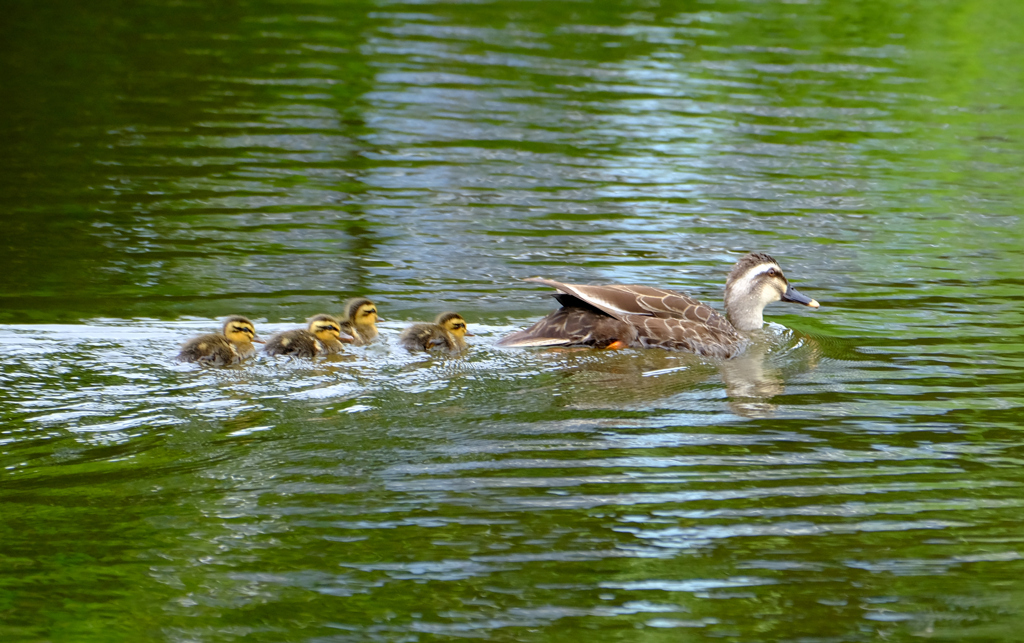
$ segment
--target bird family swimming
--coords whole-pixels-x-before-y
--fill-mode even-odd
[[[333,316],[325,314],[320,314],[310,318],[307,329],[298,329],[280,332],[272,336],[265,344],[264,352],[270,355],[277,356],[282,355],[297,358],[312,358],[322,355],[332,354],[342,351],[343,342],[351,343],[354,339],[347,335],[342,335],[340,322]]]
[[[600,348],[658,348],[687,351],[707,356],[728,358],[737,354],[747,342],[745,334],[763,327],[763,309],[770,302],[781,301],[797,303],[816,309],[820,304],[791,287],[776,259],[764,253],[750,253],[736,262],[727,279],[725,293],[726,317],[709,306],[681,292],[638,285],[574,285],[541,278],[530,278],[525,280],[551,286],[560,292],[554,296],[562,306],[528,328],[511,334],[498,342],[499,346],[514,347],[549,346],[588,346]]]
[[[400,335],[400,341],[405,348],[411,352],[439,349],[452,353],[457,353],[466,349],[465,336],[473,336],[468,331],[466,322],[462,316],[453,312],[445,312],[438,315],[433,323],[419,323],[409,327]]]
[[[725,284],[725,315],[682,292],[640,285],[588,285],[568,284],[538,277],[524,280],[550,286],[558,291],[554,296],[562,306],[524,330],[506,336],[496,344],[505,347],[531,347],[658,348],[691,352],[710,357],[729,358],[738,354],[749,341],[749,333],[762,328],[764,306],[779,300],[819,308],[818,302],[800,293],[790,284],[777,260],[764,253],[751,253],[741,258],[731,270]],[[308,328],[274,334],[266,348],[267,354],[311,357],[340,351],[344,342],[361,347],[378,337],[377,321],[381,320],[373,301],[362,296],[347,301],[343,320],[321,314],[310,319]],[[261,342],[250,319],[234,315],[225,321],[222,334],[208,334],[188,340],[183,346],[177,360],[216,366],[236,364],[256,353],[252,342]],[[465,337],[470,335],[464,318],[455,312],[440,313],[432,324],[414,324],[401,334],[399,341],[408,351],[444,350],[454,354],[466,349]]]
[[[222,334],[211,333],[192,338],[184,343],[176,360],[184,362],[196,362],[204,365],[219,366],[239,363],[245,359],[254,355],[256,350],[252,342],[263,343],[263,340],[257,337],[253,323],[243,316],[230,316],[223,323]]]

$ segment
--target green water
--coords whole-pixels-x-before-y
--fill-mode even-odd
[[[622,641],[1018,641],[1024,621],[1024,223],[1024,5],[993,0],[614,3],[556,2],[96,2],[8,2],[0,31],[0,641]],[[820,311],[776,303],[766,310],[770,323],[742,357],[725,362],[660,351],[499,350],[496,339],[550,311],[555,303],[528,276],[587,283],[638,283],[682,289],[718,306],[729,266],[747,251],[770,252]],[[247,314],[266,336],[357,295],[371,296],[385,318],[380,342],[322,363],[257,361],[235,369],[199,369],[172,361],[181,342],[231,314]],[[410,356],[396,342],[402,327],[450,308],[464,314],[476,336],[462,358]]]

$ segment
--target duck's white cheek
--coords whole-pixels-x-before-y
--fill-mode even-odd
[[[782,299],[782,295],[776,287],[770,285],[762,289],[762,300],[764,304],[780,301]]]

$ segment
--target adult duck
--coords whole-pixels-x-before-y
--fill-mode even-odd
[[[763,308],[770,303],[782,300],[818,309],[819,303],[804,295],[791,286],[777,261],[765,253],[751,253],[738,260],[727,278],[725,293],[726,317],[711,307],[681,292],[638,285],[574,285],[541,278],[530,278],[525,280],[551,286],[560,292],[554,296],[562,306],[530,327],[503,338],[497,345],[509,347],[553,346],[588,346],[600,348],[658,348],[687,351],[707,356],[729,358],[741,351],[747,340],[746,333],[763,327]]]

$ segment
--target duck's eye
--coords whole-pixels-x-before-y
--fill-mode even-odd
[[[773,277],[777,275],[777,271],[774,268],[770,268],[767,272],[768,275]]]

